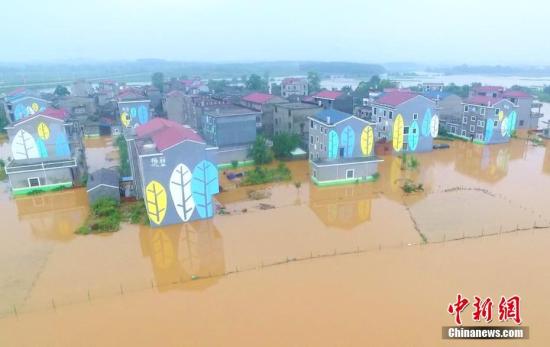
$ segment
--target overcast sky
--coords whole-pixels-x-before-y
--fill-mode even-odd
[[[507,1],[503,0],[314,0],[88,0],[5,0],[0,13],[1,41],[0,61],[35,61],[83,59],[101,60],[151,58],[187,61],[249,61],[304,60],[373,62],[395,62],[493,64],[550,64],[550,1],[542,0]]]

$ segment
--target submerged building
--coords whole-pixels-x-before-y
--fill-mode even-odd
[[[378,170],[378,163],[382,160],[374,155],[374,124],[358,117],[332,109],[326,109],[316,113],[313,117],[309,117],[309,158],[311,178],[316,185],[331,185],[371,180]]]
[[[216,164],[216,147],[208,147],[201,136],[191,128],[163,118],[155,118],[145,124],[138,126],[134,136],[127,136],[130,165],[137,197],[144,199],[151,226],[160,226],[174,224],[213,217],[215,210],[213,196],[219,192],[218,172]]]
[[[37,113],[43,111],[50,106],[50,102],[37,96],[32,92],[24,88],[18,88],[9,93],[3,98],[2,102],[8,122],[12,123]]]
[[[80,182],[86,170],[82,133],[81,129],[77,123],[69,118],[69,113],[62,109],[48,108],[44,110],[18,120],[5,128],[9,137],[11,152],[11,157],[5,168],[7,174],[9,178],[11,188],[13,195],[25,194],[38,190],[52,190],[65,187],[71,187],[76,183]]]

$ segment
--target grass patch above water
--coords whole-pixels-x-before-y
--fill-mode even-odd
[[[75,233],[84,235],[97,233],[114,232],[119,231],[121,222],[128,222],[132,224],[148,224],[148,219],[144,202],[142,201],[121,203],[111,198],[102,198],[95,202],[91,207],[89,216],[85,224],[76,230]]]
[[[276,168],[269,168],[257,166],[252,170],[246,171],[243,179],[240,185],[246,186],[262,184],[273,182],[285,181],[289,181],[292,177],[290,169],[283,163],[281,161]]]

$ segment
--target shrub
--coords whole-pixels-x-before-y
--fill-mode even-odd
[[[231,161],[231,165],[233,168],[237,168],[239,163],[238,162],[237,160],[233,160]]]
[[[262,136],[258,136],[253,144],[250,149],[249,154],[252,158],[256,165],[267,164],[273,161],[273,154],[267,143],[267,140]]]
[[[273,152],[276,158],[281,159],[285,159],[290,158],[292,149],[293,150],[300,145],[300,137],[296,134],[285,133],[281,133],[273,136]]]

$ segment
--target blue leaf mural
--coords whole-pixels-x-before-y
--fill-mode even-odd
[[[418,145],[420,133],[420,130],[417,121],[413,121],[409,129],[408,138],[408,144],[409,150],[414,151],[415,151]]]
[[[491,119],[487,119],[486,123],[485,134],[485,142],[490,142],[491,139],[493,134],[494,125],[494,121]]]
[[[140,124],[144,124],[148,122],[149,114],[147,107],[142,105],[143,106],[139,106],[138,111],[138,119]]]
[[[218,171],[216,166],[209,161],[203,160],[196,165],[193,171],[191,184],[193,200],[195,201],[195,207],[201,218],[208,218],[213,216],[213,204],[212,195],[219,193]]]
[[[350,126],[346,126],[343,130],[341,136],[341,144],[343,148],[344,146],[344,157],[348,158],[353,157],[353,153],[355,142],[355,134],[353,130]]]
[[[424,118],[422,124],[422,136],[431,136],[431,131],[430,127],[432,118],[432,112],[430,108],[429,108],[425,111]]]
[[[136,119],[137,115],[137,109],[135,107],[131,107],[130,110],[130,114],[132,119]]]
[[[331,130],[328,135],[328,144],[327,148],[328,152],[328,158],[331,159],[335,159],[338,155],[339,140],[338,135],[334,130]]]
[[[70,149],[67,140],[66,135],[63,133],[59,133],[61,134],[58,134],[55,140],[55,150],[56,156],[70,156]]]
[[[508,134],[512,135],[516,128],[517,116],[517,115],[516,111],[512,111],[509,115],[508,126]]]
[[[43,140],[39,138],[36,141],[39,153],[41,158],[47,158],[48,156],[48,154],[46,146]]]
[[[26,116],[26,109],[24,105],[19,104],[15,107],[14,114],[14,120],[17,121]]]

